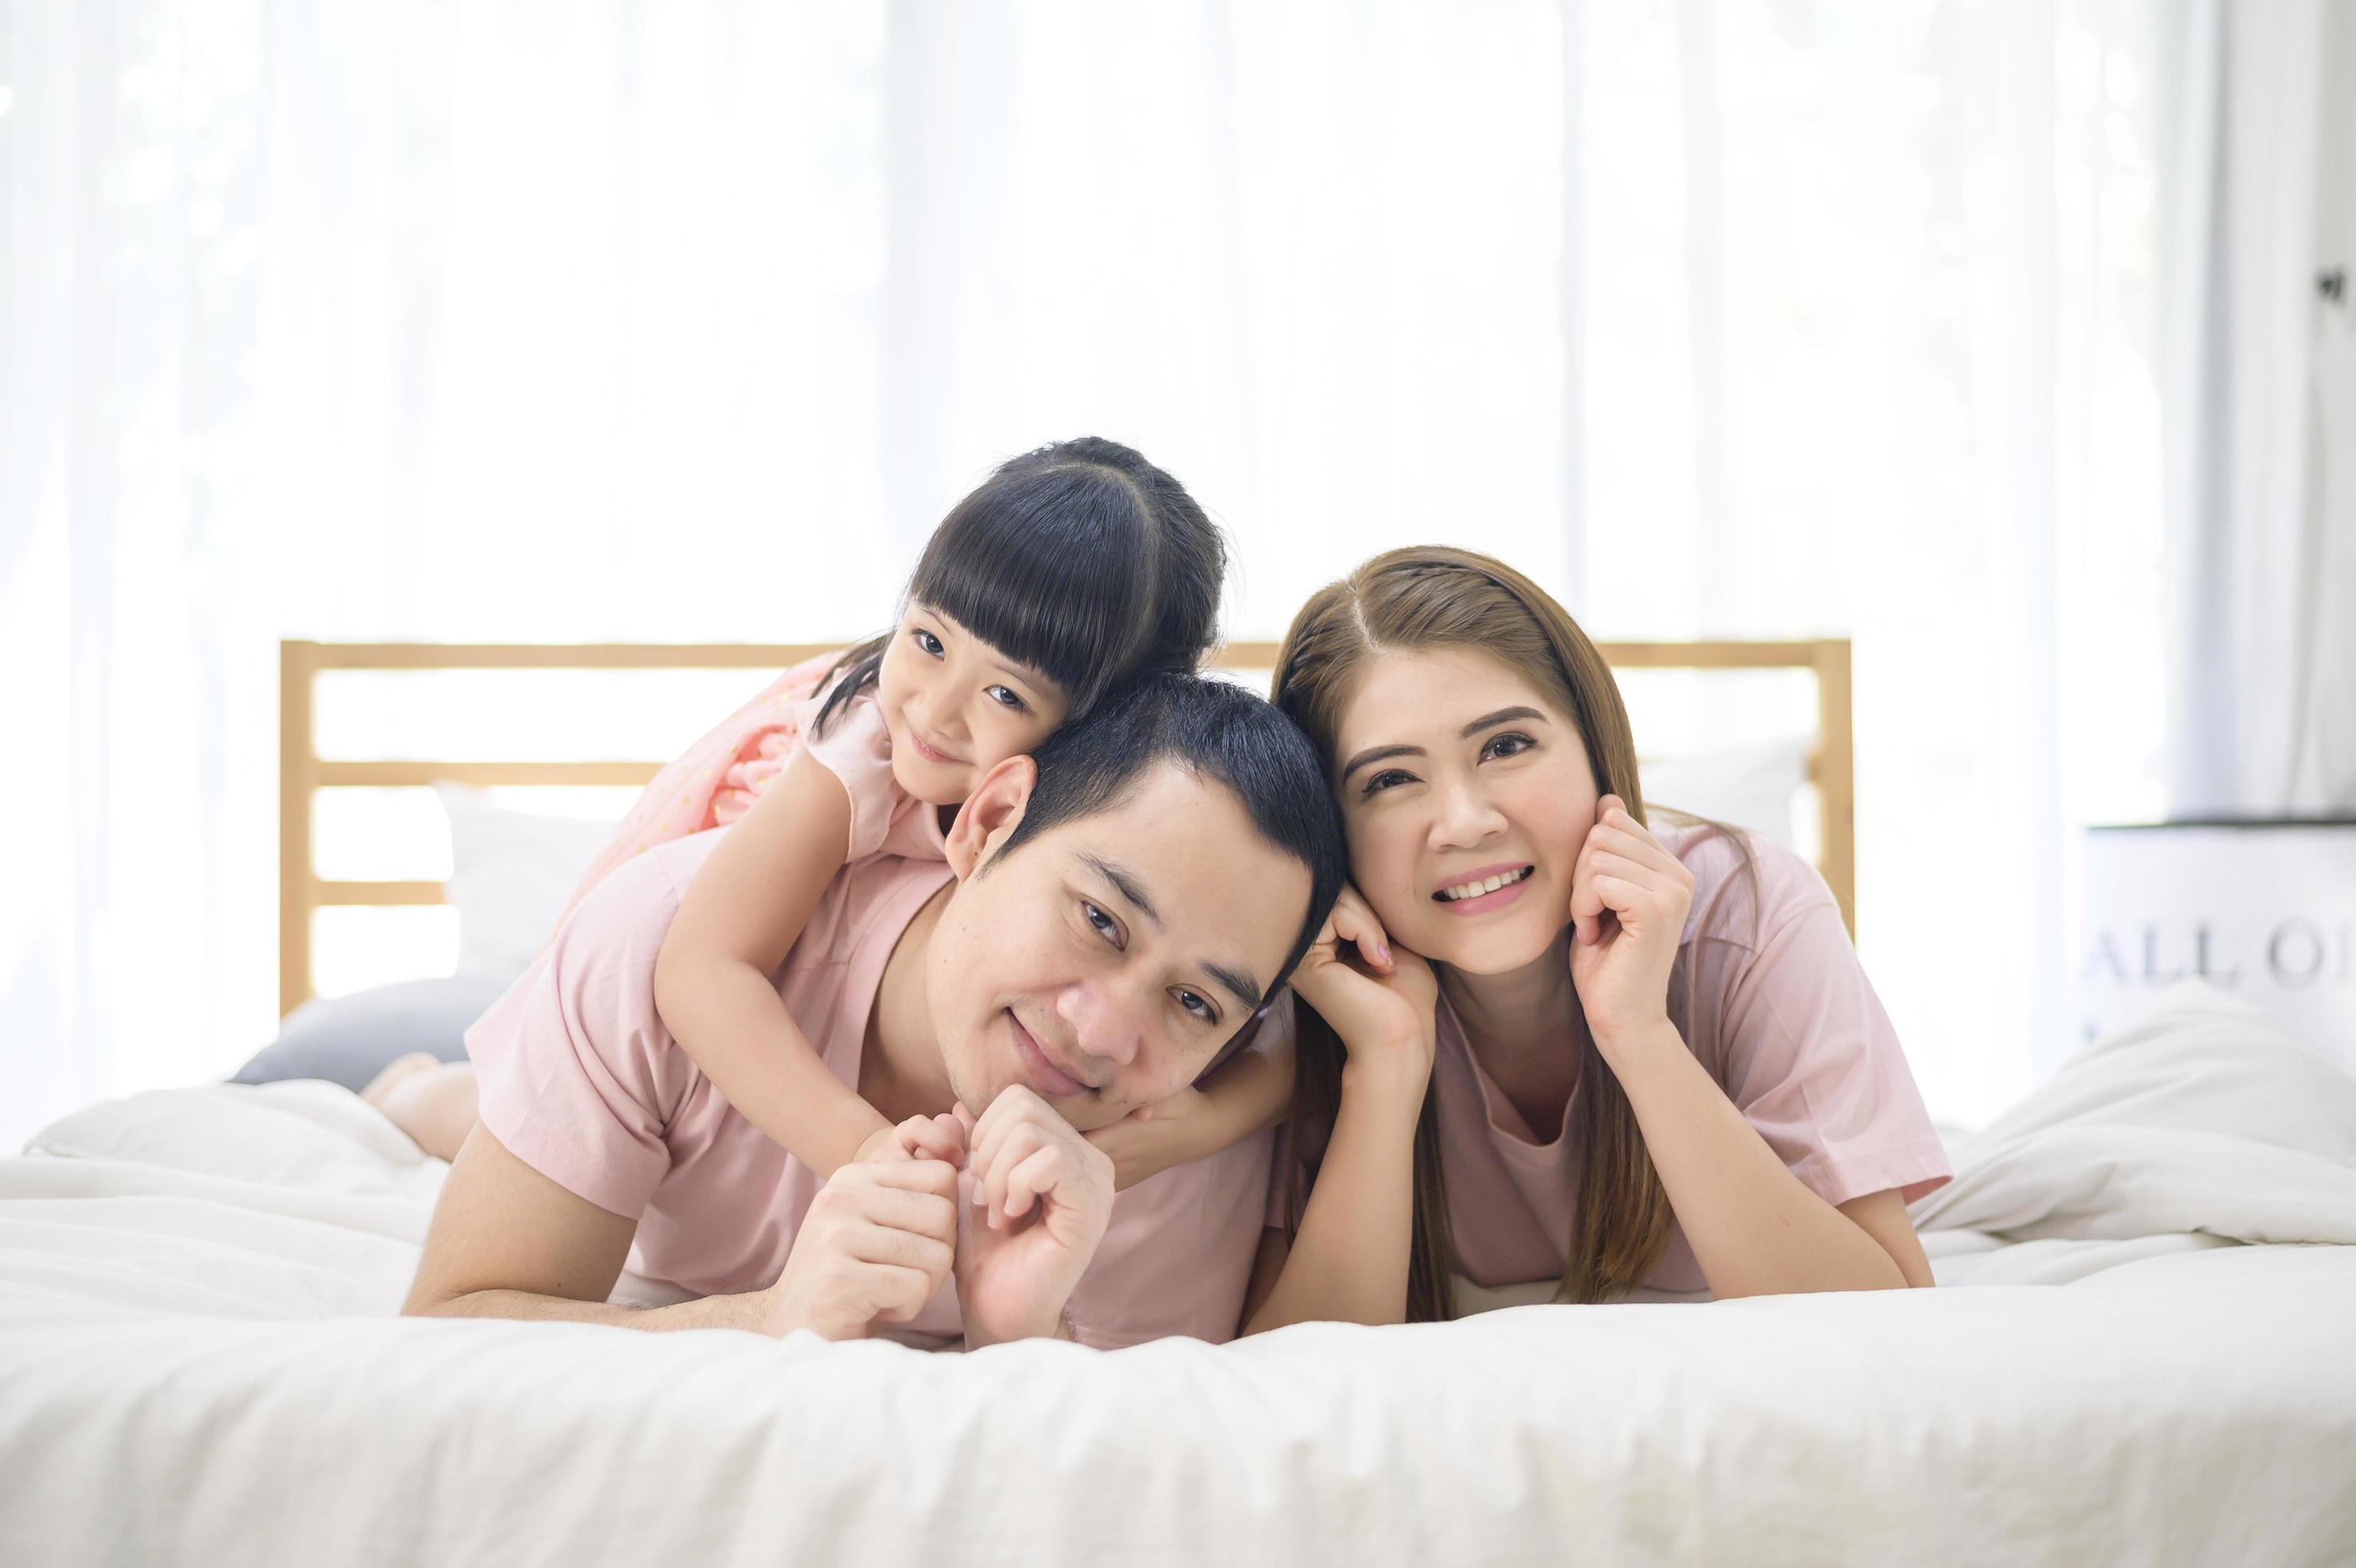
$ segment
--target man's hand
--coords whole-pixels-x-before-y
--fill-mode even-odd
[[[1113,1163],[1030,1089],[1018,1085],[1003,1090],[978,1120],[960,1103],[956,1113],[967,1128],[968,1157],[958,1208],[957,1280],[969,1348],[1020,1337],[1052,1337],[1062,1322],[1065,1304],[1096,1251],[1108,1224],[1114,1188]]]
[[[780,1337],[798,1328],[808,1328],[829,1339],[863,1338],[875,1320],[904,1323],[915,1317],[948,1275],[955,1261],[958,1237],[958,1167],[945,1160],[901,1158],[841,1166],[812,1202],[777,1282],[758,1294],[761,1330]]]

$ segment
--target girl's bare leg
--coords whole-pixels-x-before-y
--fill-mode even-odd
[[[389,1064],[363,1091],[363,1097],[418,1144],[428,1155],[446,1161],[453,1158],[476,1121],[478,1088],[472,1062],[444,1063],[430,1054],[420,1052],[404,1056]]]

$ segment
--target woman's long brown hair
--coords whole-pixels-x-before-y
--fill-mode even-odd
[[[1385,651],[1464,649],[1486,654],[1522,672],[1574,719],[1600,794],[1617,794],[1640,822],[1645,820],[1633,742],[1622,697],[1600,652],[1562,607],[1528,578],[1491,557],[1448,547],[1414,547],[1380,554],[1312,596],[1297,615],[1280,653],[1273,698],[1314,741],[1332,778],[1338,725],[1368,660]],[[1583,1030],[1575,1134],[1582,1163],[1575,1218],[1565,1262],[1563,1298],[1580,1304],[1625,1295],[1655,1268],[1669,1239],[1674,1215],[1625,1092]],[[1408,1280],[1408,1317],[1426,1322],[1450,1317],[1453,1258],[1433,1095],[1427,1092],[1415,1146],[1415,1218]],[[1315,1148],[1337,1113],[1344,1048],[1331,1026],[1296,997],[1298,1058],[1293,1126],[1297,1147]],[[1672,1017],[1684,1028],[1687,961],[1681,950],[1669,985]],[[1303,1206],[1304,1160],[1289,1161],[1290,1208],[1296,1219]]]

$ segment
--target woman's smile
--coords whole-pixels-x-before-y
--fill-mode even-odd
[[[1481,868],[1461,876],[1451,875],[1451,880],[1431,895],[1432,900],[1451,915],[1472,916],[1505,908],[1520,898],[1536,875],[1536,867],[1528,863],[1508,864]]]

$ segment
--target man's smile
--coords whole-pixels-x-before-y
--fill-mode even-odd
[[[1097,1088],[1085,1082],[1061,1065],[1023,1023],[1011,1007],[1004,1011],[1010,1025],[1023,1076],[1036,1091],[1047,1099],[1064,1098],[1085,1092],[1097,1093]]]

